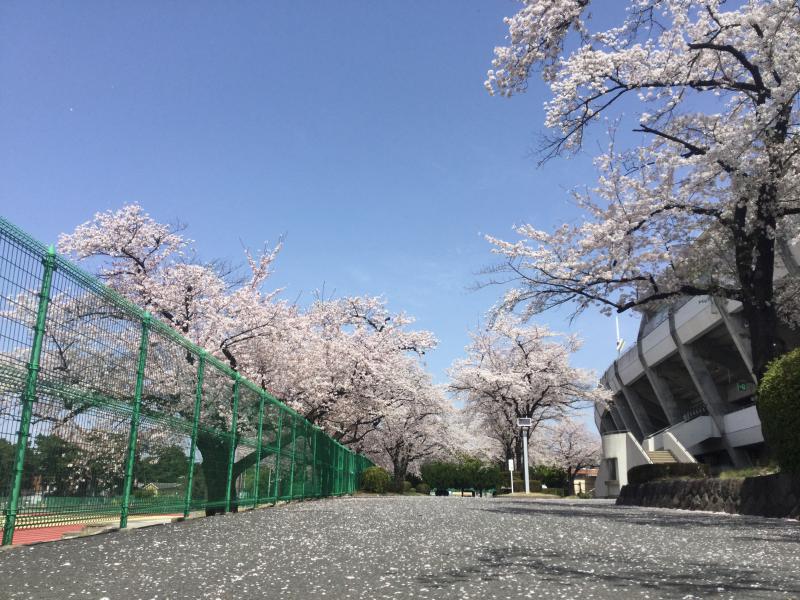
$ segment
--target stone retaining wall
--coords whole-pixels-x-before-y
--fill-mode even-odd
[[[741,479],[678,479],[655,481],[639,484],[631,484],[624,486],[617,500],[617,504],[713,511],[772,517],[785,517],[800,518],[800,477],[792,478],[786,475],[777,474],[765,476]]]

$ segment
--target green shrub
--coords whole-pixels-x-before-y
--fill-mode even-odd
[[[509,494],[510,493],[510,489],[506,483],[505,485],[499,486],[495,488],[494,495],[496,496]]]
[[[783,470],[794,473],[800,473],[800,396],[800,347],[773,361],[769,366],[759,385],[757,407],[765,440],[774,457]]]
[[[553,488],[564,487],[567,481],[567,474],[565,470],[559,467],[544,465],[538,465],[534,467],[530,467],[530,477],[533,479],[539,480],[549,488]]]
[[[496,464],[486,463],[475,457],[465,454],[456,455],[456,460],[448,462],[438,461],[425,463],[421,467],[421,472],[424,482],[433,489],[444,491],[449,489],[462,490],[473,490],[478,493],[505,485],[508,475]]]
[[[403,488],[403,484],[397,482],[392,478],[387,487],[386,491],[393,493],[402,493]]]
[[[410,482],[412,486],[412,487],[416,487],[418,484],[422,483],[422,478],[412,473],[407,473],[406,476],[406,480]]]
[[[422,465],[421,470],[423,481],[435,489],[446,489],[452,487],[455,479],[455,472],[458,466],[452,463],[436,461],[426,463]]]
[[[388,472],[382,468],[376,466],[367,468],[362,474],[361,483],[361,489],[368,492],[381,493],[385,493],[389,487],[391,482],[391,478]]]
[[[550,495],[559,496],[559,497],[564,496],[564,489],[556,487],[549,487],[541,490],[541,494],[542,493]]]
[[[387,488],[389,492],[402,494],[410,492],[413,488],[412,483],[406,480],[399,483],[392,479]]]
[[[508,475],[501,470],[498,466],[489,464],[481,467],[474,482],[474,487],[480,490],[496,489],[502,486],[507,480]]]
[[[423,482],[424,483],[419,483],[416,487],[417,494],[418,493],[427,495],[429,494],[431,489],[429,485]]]
[[[708,478],[709,470],[707,465],[699,463],[667,463],[663,464],[646,464],[633,467],[628,472],[628,484],[640,484],[659,479],[682,478]]]

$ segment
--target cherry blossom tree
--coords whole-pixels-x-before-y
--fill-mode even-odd
[[[245,251],[251,274],[242,280],[232,276],[231,270],[216,262],[199,263],[189,240],[181,235],[182,226],[157,223],[137,204],[129,204],[118,210],[97,213],[93,219],[77,227],[73,233],[60,235],[58,246],[59,251],[79,261],[88,260],[97,265],[96,274],[113,289],[162,320],[200,346],[216,354],[237,371],[236,346],[242,344],[271,323],[270,315],[260,314],[279,291],[264,293],[263,288],[282,243],[255,256]]]
[[[475,458],[485,463],[492,463],[503,460],[505,456],[513,455],[513,442],[508,452],[503,442],[503,435],[510,430],[500,431],[489,428],[490,418],[475,413],[467,407],[449,412],[446,425],[448,443],[443,453],[445,459],[452,460],[461,455],[467,455]]]
[[[392,471],[395,489],[401,489],[406,476],[409,472],[418,473],[423,461],[441,455],[449,450],[452,439],[448,425],[453,409],[441,389],[433,384],[429,376],[415,360],[408,358],[405,369],[397,371],[391,404],[387,407],[378,426],[366,437],[360,449],[378,464],[384,465]]]
[[[712,295],[740,301],[748,322],[755,375],[762,375],[767,363],[779,352],[778,317],[797,308],[792,300],[798,288],[797,269],[776,280],[776,263],[792,262],[788,248],[800,240],[797,217],[800,213],[800,140],[798,136],[800,85],[800,11],[796,0],[749,0],[732,5],[721,0],[631,0],[613,8],[586,0],[523,0],[519,13],[507,19],[509,44],[498,48],[485,85],[491,93],[510,96],[524,91],[535,73],[551,88],[544,125],[551,131],[542,148],[544,160],[583,149],[590,124],[607,117],[613,120],[609,149],[596,159],[600,174],[596,189],[577,196],[586,218],[548,233],[528,224],[517,228],[519,241],[490,240],[506,262],[497,270],[516,285],[504,298],[505,308],[522,307],[528,315],[570,303],[577,313],[593,305],[611,313],[646,307],[679,296]],[[596,28],[589,11],[593,7],[621,15],[612,28]],[[624,126],[638,133],[642,143],[623,145],[614,133]]]
[[[313,329],[321,338],[320,371],[326,374],[326,381],[317,389],[312,404],[304,406],[304,412],[311,421],[327,423],[332,436],[346,444],[356,443],[381,421],[385,408],[396,404],[395,389],[409,385],[407,380],[398,386],[397,374],[405,372],[407,357],[420,357],[436,345],[436,340],[430,332],[408,329],[414,319],[403,313],[391,314],[386,307],[385,300],[375,297],[351,297],[333,301],[317,301],[308,311]]]
[[[404,313],[390,313],[383,298],[367,296],[330,299],[319,296],[306,310],[277,298],[278,290],[264,290],[281,244],[255,255],[245,252],[249,273],[245,276],[216,262],[198,262],[190,240],[183,237],[180,227],[157,223],[137,205],[99,214],[59,240],[59,249],[77,259],[90,261],[109,286],[145,309],[155,317],[282,400],[343,444],[358,445],[381,426],[394,432],[398,444],[409,449],[406,464],[398,453],[398,465],[413,466],[416,454],[426,451],[427,428],[435,412],[444,410],[421,367],[420,358],[437,344],[431,332],[412,329],[413,319]],[[143,407],[192,420],[197,356],[162,335],[150,335]],[[222,400],[204,404],[203,426],[198,433],[197,446],[202,454],[204,477],[210,496],[223,497],[227,480],[225,467],[232,443],[237,446],[232,483],[253,464],[256,454],[238,446],[238,441],[212,434],[213,430],[229,431],[232,419],[231,380],[226,376],[213,377],[207,368],[204,389],[208,397]],[[110,354],[117,356],[120,389],[109,389],[109,377],[97,377],[97,382],[109,396],[129,394],[129,371],[138,353],[138,323],[123,314],[100,316],[96,331],[101,336],[110,318],[125,321],[134,333]],[[47,333],[58,353],[62,371],[81,378],[81,346],[70,341],[76,327],[54,327]],[[58,296],[52,301],[61,323],[78,320],[84,325],[97,318],[97,302]],[[239,402],[237,432],[254,438],[258,419],[257,402]],[[404,434],[409,437],[407,444],[399,439]],[[58,415],[63,422],[71,415]],[[98,362],[107,363],[111,355]]]
[[[319,298],[305,311],[285,306],[274,336],[261,336],[252,342],[252,349],[242,364],[243,370],[337,440],[348,445],[359,444],[402,399],[413,397],[408,391],[410,378],[405,375],[414,372],[408,364],[416,365],[423,354],[435,346],[436,340],[430,332],[411,329],[414,320],[403,313],[391,313],[382,298],[365,296],[336,299]],[[420,394],[428,394],[423,385]]]
[[[520,457],[519,447],[521,439],[516,422],[517,418],[526,417],[532,419],[532,426],[528,431],[529,438],[542,422],[562,419],[573,409],[605,400],[607,392],[598,387],[594,373],[570,366],[570,356],[581,347],[577,337],[555,333],[543,326],[524,324],[515,316],[501,314],[493,323],[472,335],[472,343],[466,348],[467,358],[457,361],[450,370],[450,389],[465,401],[466,410],[482,422],[487,435],[493,436],[504,449],[505,458]]]
[[[568,494],[574,490],[574,482],[577,472],[581,469],[597,465],[601,457],[601,449],[599,437],[589,431],[585,423],[574,418],[565,418],[553,424],[541,428],[532,445],[532,454],[535,463],[560,468],[566,472],[568,484]]]
[[[247,343],[274,326],[272,300],[276,292],[263,292],[264,283],[281,245],[255,256],[246,253],[251,274],[237,279],[231,271],[217,263],[201,263],[196,260],[190,241],[181,236],[180,227],[157,223],[135,203],[118,210],[95,214],[93,219],[77,227],[73,233],[60,235],[58,247],[60,251],[78,260],[90,260],[96,267],[97,273],[111,288],[151,313],[155,317],[229,365],[235,371],[240,371],[239,362],[248,351]],[[151,335],[147,355],[155,359],[148,362],[143,406],[162,412],[177,414],[190,421],[193,417],[196,356],[162,336]],[[204,415],[204,427],[198,431],[197,446],[203,457],[204,476],[210,495],[224,497],[227,479],[224,467],[232,441],[212,434],[212,429],[228,431],[232,420],[233,397],[228,377],[206,378],[207,394],[224,401],[209,403]],[[87,294],[85,307],[81,297],[65,296],[66,307],[84,327],[95,316],[97,303]],[[258,411],[256,404],[242,402],[239,411],[239,431],[250,434],[255,432]],[[233,470],[233,482],[254,463],[256,454],[239,452]],[[47,333],[58,348],[70,348],[63,338],[76,328],[55,326]],[[115,352],[134,357],[138,351],[138,338],[131,335],[126,348],[114,348]],[[64,366],[65,371],[78,371],[83,365],[79,343],[74,364]],[[99,336],[110,323],[102,321],[96,327]],[[60,352],[63,359],[69,358],[69,352]],[[124,385],[128,378],[121,376],[117,378]],[[102,309],[115,311],[110,303]],[[119,320],[131,317],[113,315]]]

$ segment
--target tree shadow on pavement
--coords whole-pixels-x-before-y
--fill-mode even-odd
[[[546,505],[542,503],[534,503],[508,502],[474,510],[533,517],[539,515],[570,518],[594,518],[634,525],[686,528],[690,527],[713,527],[730,531],[732,539],[741,539],[745,541],[779,541],[787,543],[800,543],[800,522],[761,517],[680,511],[660,508],[607,505],[600,509],[589,506],[577,506],[573,504]],[[769,537],[750,536],[755,528],[768,531]],[[734,537],[736,533],[746,534],[740,538]]]
[[[680,571],[676,568],[670,570],[667,564],[663,570],[654,570],[652,564],[617,564],[598,556],[599,561],[589,568],[586,562],[573,555],[552,551],[538,552],[531,549],[498,547],[479,551],[472,565],[457,569],[445,570],[434,575],[416,577],[417,581],[427,586],[441,588],[476,580],[495,581],[510,578],[517,580],[528,577],[547,590],[564,590],[575,584],[587,587],[613,590],[615,597],[625,597],[625,590],[651,589],[682,597],[706,597],[723,591],[727,594],[735,593],[741,597],[755,598],[765,594],[784,593],[800,593],[800,586],[794,585],[788,590],[764,582],[763,574],[751,569],[733,568],[711,564],[690,563],[690,570],[697,575],[687,574],[685,563]]]

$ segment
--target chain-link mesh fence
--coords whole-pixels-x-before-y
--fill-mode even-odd
[[[15,530],[61,525],[106,522],[117,517],[122,528],[132,515],[187,515],[193,511],[219,512],[281,501],[353,493],[361,471],[373,463],[342,446],[282,403],[64,259],[0,217],[0,508],[4,544],[11,544]]]

